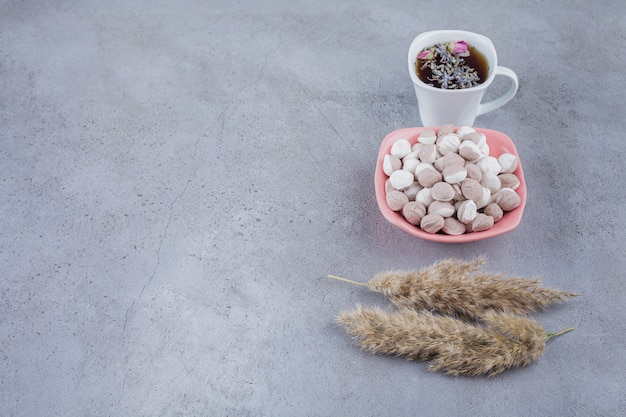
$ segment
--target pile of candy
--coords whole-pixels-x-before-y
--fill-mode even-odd
[[[497,157],[490,156],[486,136],[470,127],[460,127],[456,129],[450,125],[444,125],[436,130],[428,129],[422,131],[413,145],[406,139],[399,139],[393,143],[389,153],[383,159],[383,170],[388,177],[385,187],[387,204],[391,210],[400,212],[408,222],[429,233],[442,233],[453,235],[487,230],[502,218],[505,212],[513,210],[521,204],[521,199],[516,190],[521,183],[514,173],[518,164],[517,156],[506,152]]]

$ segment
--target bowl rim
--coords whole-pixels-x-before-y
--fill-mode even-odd
[[[377,203],[382,214],[391,224],[414,236],[425,240],[443,243],[466,243],[494,237],[512,231],[520,224],[527,198],[527,190],[521,160],[512,139],[502,132],[496,130],[474,127],[475,131],[485,134],[490,150],[490,155],[497,157],[506,152],[510,153],[516,156],[518,160],[518,165],[514,173],[520,181],[520,185],[516,191],[520,197],[521,201],[520,205],[513,210],[504,213],[504,217],[491,228],[485,231],[465,233],[461,235],[448,235],[440,233],[428,233],[406,221],[400,212],[392,211],[388,206],[386,200],[385,183],[388,178],[382,168],[385,155],[389,154],[392,144],[396,141],[403,138],[408,140],[412,145],[416,143],[419,135],[422,131],[429,129],[437,132],[440,127],[430,127],[426,126],[398,129],[387,134],[381,144],[378,154],[374,180],[375,184],[375,191]],[[455,131],[459,128],[455,126]]]

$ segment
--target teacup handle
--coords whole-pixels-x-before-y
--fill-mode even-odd
[[[495,70],[495,76],[501,75],[507,77],[511,79],[512,83],[508,91],[500,97],[492,101],[479,105],[477,115],[481,115],[492,111],[500,107],[505,104],[513,98],[517,91],[519,83],[516,74],[510,69],[506,67],[498,66]]]

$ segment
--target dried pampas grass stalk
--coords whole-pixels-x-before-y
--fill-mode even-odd
[[[455,316],[464,320],[477,320],[484,316],[486,312],[491,311],[522,315],[532,313],[553,303],[577,296],[574,293],[541,287],[539,278],[522,278],[516,277],[506,278],[501,274],[491,274],[477,270],[486,261],[482,257],[470,262],[447,259],[419,271],[404,272],[400,271],[391,271],[378,274],[369,283],[362,283],[331,275],[327,277],[368,287],[370,290],[384,294],[391,302],[400,307],[423,309],[442,314]]]
[[[537,360],[542,353],[548,340],[573,329],[569,329],[556,333],[548,333],[537,323],[531,319],[508,314],[486,313],[483,317],[484,324],[471,324],[449,316],[440,316],[425,312],[419,312],[409,309],[393,312],[386,312],[379,308],[365,308],[358,305],[356,311],[339,314],[336,321],[343,326],[363,348],[376,354],[403,356],[410,360],[429,361],[428,371],[443,371],[449,375],[459,376],[496,375],[510,368],[525,366]]]

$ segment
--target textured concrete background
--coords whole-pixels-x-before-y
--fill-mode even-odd
[[[597,1],[345,1],[31,1],[0,1],[0,416],[619,416],[625,411],[626,357],[624,161],[626,157],[624,88],[626,3],[621,0]],[[406,65],[408,45],[419,32],[444,28],[472,30],[493,38],[501,64],[515,70],[521,80],[518,94],[508,105],[477,119],[476,126],[505,131],[515,142],[525,167],[529,202],[521,225],[509,234],[472,244],[446,245],[418,240],[386,223],[376,205],[372,185],[378,145],[390,130],[421,125]],[[584,295],[535,316],[550,331],[572,326],[577,330],[551,342],[538,363],[491,378],[453,378],[427,372],[424,364],[363,353],[333,321],[336,314],[357,304],[387,305],[381,296],[325,278],[330,273],[365,281],[383,270],[421,268],[448,256],[470,259],[483,253],[490,259],[486,269],[514,275],[543,277],[544,284]],[[507,86],[495,84],[492,95]]]

